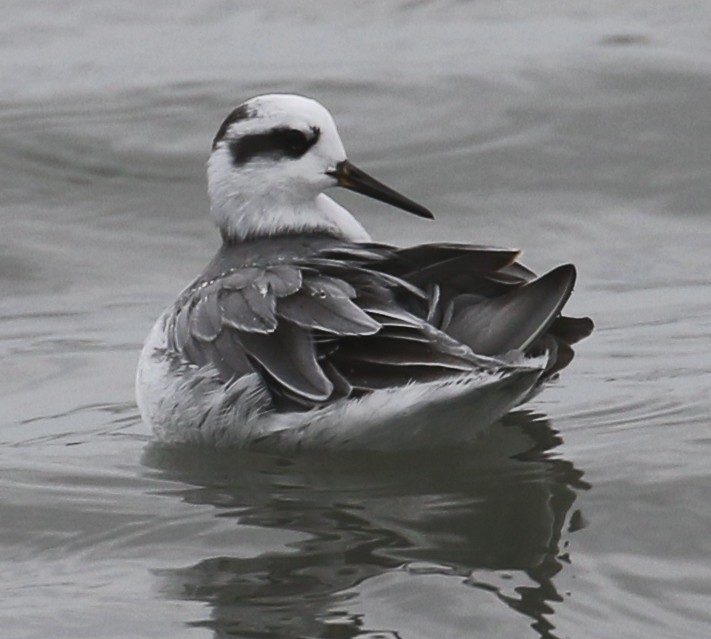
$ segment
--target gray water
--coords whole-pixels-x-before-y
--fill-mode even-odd
[[[613,2],[315,2],[172,2],[5,0],[0,11],[0,409],[0,635],[7,638],[72,637],[438,638],[442,637],[699,638],[711,636],[711,467],[711,286],[711,5],[673,0]],[[206,215],[204,164],[212,136],[227,112],[246,97],[266,91],[301,92],[318,98],[334,113],[352,161],[438,213],[433,224],[354,196],[338,194],[379,240],[400,243],[449,239],[524,248],[527,264],[541,271],[572,260],[580,277],[568,310],[594,317],[598,327],[560,380],[469,448],[410,455],[333,455],[290,458],[166,449],[154,443],[138,417],[133,395],[133,374],[140,345],[157,314],[212,256],[219,240]]]

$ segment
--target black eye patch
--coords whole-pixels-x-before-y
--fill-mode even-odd
[[[312,126],[310,137],[300,130],[284,127],[279,127],[263,133],[245,135],[229,143],[234,166],[241,166],[256,158],[264,158],[277,160],[285,158],[294,159],[301,157],[317,142],[320,136],[320,130]]]

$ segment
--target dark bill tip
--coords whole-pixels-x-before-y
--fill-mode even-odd
[[[351,190],[425,218],[434,219],[434,215],[426,208],[395,191],[372,177],[346,160],[337,164],[334,170],[327,173],[336,178],[339,186]]]

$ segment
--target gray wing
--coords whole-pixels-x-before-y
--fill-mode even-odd
[[[225,384],[251,372],[260,373],[277,408],[313,407],[338,397],[354,396],[379,388],[460,373],[489,363],[433,327],[402,303],[427,298],[419,288],[386,272],[371,268],[383,262],[384,251],[355,246],[349,252],[346,247],[278,264],[234,266],[215,277],[200,279],[177,301],[169,328],[170,347],[189,363],[213,367]]]
[[[574,356],[572,345],[590,334],[595,326],[588,317],[577,318],[563,316],[561,312],[571,293],[576,279],[576,268],[570,264],[557,267],[540,278],[518,261],[519,251],[480,246],[449,244],[429,244],[396,251],[397,260],[390,263],[389,270],[400,277],[430,293],[431,304],[427,311],[428,321],[456,340],[469,346],[474,352],[489,355],[501,355],[512,350],[520,350],[532,355],[545,350],[551,353],[549,368],[546,374],[550,376],[568,365]]]
[[[215,266],[193,284],[177,302],[169,328],[170,346],[187,363],[212,366],[225,384],[253,371],[261,375],[277,409],[311,408],[340,397],[358,396],[379,389],[441,378],[481,368],[493,369],[499,365],[483,355],[499,355],[514,349],[530,351],[543,348],[557,352],[550,373],[567,364],[572,356],[570,345],[593,329],[590,320],[561,317],[560,312],[572,289],[576,273],[572,266],[563,266],[540,278],[517,262],[518,251],[437,243],[399,250],[390,247],[332,241],[323,246],[292,249],[292,243],[279,245],[279,261],[263,257],[268,247],[253,247],[252,252],[216,257]]]

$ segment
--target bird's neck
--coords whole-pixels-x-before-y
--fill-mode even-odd
[[[251,239],[297,234],[325,234],[355,242],[370,242],[370,237],[360,223],[344,208],[323,193],[298,201],[281,199],[278,193],[272,193],[270,197],[266,197],[262,194],[256,198],[245,198],[243,194],[236,194],[230,197],[211,198],[211,215],[220,230],[224,241],[230,243],[236,243]]]

